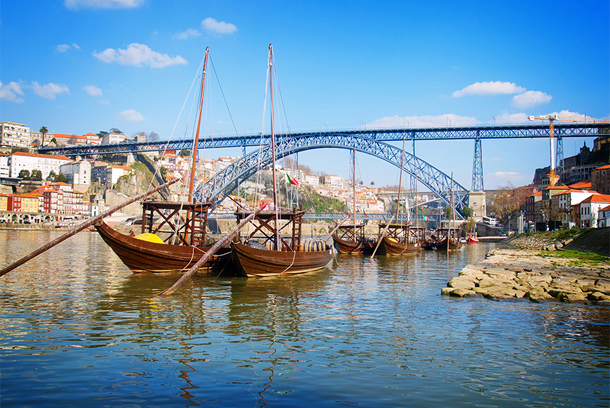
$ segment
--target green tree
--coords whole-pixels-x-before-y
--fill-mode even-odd
[[[36,169],[32,170],[30,177],[32,181],[41,181],[42,179],[42,173],[40,170]]]
[[[54,182],[56,179],[56,174],[52,169],[46,179],[47,181]]]
[[[19,172],[18,177],[25,180],[30,180],[30,174],[29,170],[25,169],[24,169]]]
[[[57,174],[55,178],[55,182],[62,182],[66,183],[68,181],[66,176],[64,174],[60,173],[58,174]]]
[[[45,137],[48,132],[48,129],[44,126],[42,126],[39,130],[42,136],[42,140],[41,144],[43,148],[45,145]]]
[[[190,156],[190,151],[185,149],[183,149],[179,152],[179,156],[183,157],[187,157]]]

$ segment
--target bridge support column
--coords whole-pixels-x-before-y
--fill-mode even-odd
[[[483,191],[484,189],[483,171],[482,154],[482,145],[481,140],[478,133],[475,139],[475,145],[473,162],[473,166],[472,181],[471,190],[476,191]]]
[[[556,169],[556,174],[561,177],[563,172],[564,163],[563,142],[562,137],[558,135],[557,139],[556,154],[556,161],[555,165]]]

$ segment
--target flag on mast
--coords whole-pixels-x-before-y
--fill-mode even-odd
[[[297,179],[291,176],[287,173],[286,174],[286,181],[291,184],[297,186],[299,186],[299,183]]]

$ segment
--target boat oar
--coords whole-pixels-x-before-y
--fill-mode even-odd
[[[259,209],[245,218],[227,234],[225,235],[217,242],[177,281],[168,289],[161,293],[161,297],[166,297],[173,293],[173,292],[187,280],[207,261],[224,245],[235,236],[237,232],[262,210]]]
[[[333,230],[329,235],[324,242],[326,243],[339,228],[351,217],[351,214],[347,214],[349,215],[339,223]]]
[[[182,179],[177,178],[139,195],[132,198],[94,217],[75,227],[65,234],[52,241],[6,267],[0,270],[0,276],[2,276],[28,261],[39,255],[70,237],[92,225],[99,220],[136,201],[161,190],[170,185]]]
[[[377,244],[373,253],[371,256],[371,260],[373,258],[376,253],[378,248],[390,225],[394,218],[394,216],[392,216],[392,217],[386,226],[386,227],[379,238]]]

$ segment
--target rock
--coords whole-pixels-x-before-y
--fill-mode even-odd
[[[455,277],[448,282],[448,286],[452,288],[461,289],[472,289],[476,286],[475,285],[474,281],[468,277],[463,276],[459,276]]]
[[[458,288],[453,290],[450,294],[451,296],[460,297],[473,297],[477,295],[477,293],[471,290],[467,290]]]

